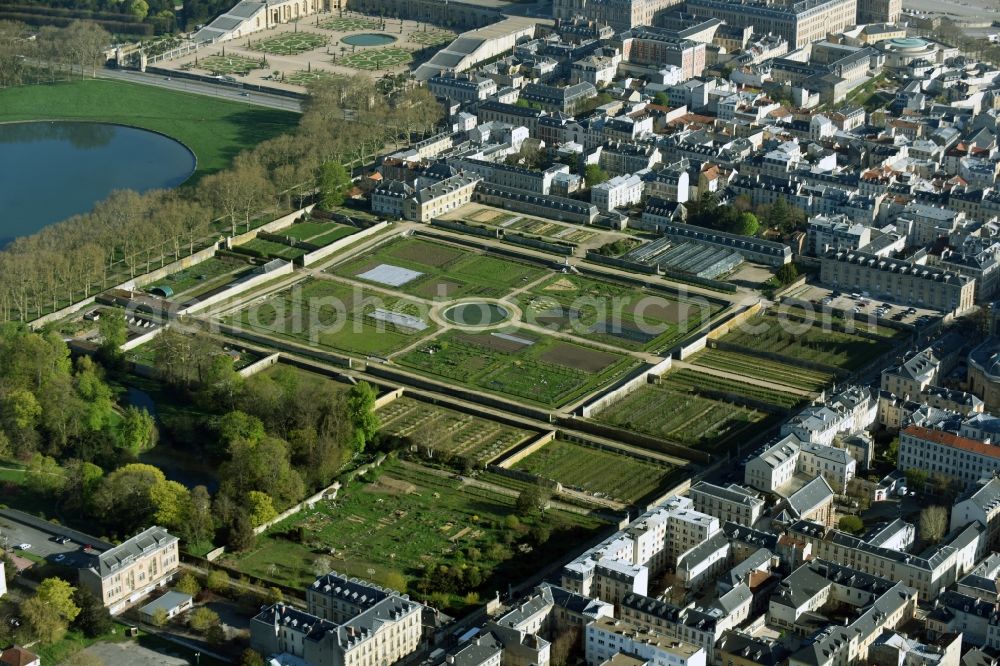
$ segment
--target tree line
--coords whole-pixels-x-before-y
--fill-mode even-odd
[[[382,96],[371,79],[362,75],[318,83],[313,87],[296,131],[267,140],[236,157],[231,167],[176,190],[155,190],[140,194],[130,190],[115,191],[90,212],[47,227],[32,236],[18,238],[0,254],[0,321],[28,321],[217,242],[219,235],[249,229],[255,218],[266,211],[287,210],[313,196],[330,165],[363,165],[387,145],[436,128],[444,110],[425,87],[413,87]],[[337,187],[343,188],[342,178],[337,178]]]
[[[49,82],[94,74],[97,67],[103,64],[105,52],[111,43],[111,35],[97,24],[85,21],[74,21],[65,27],[47,26],[36,28],[17,22],[0,20],[0,88]]]

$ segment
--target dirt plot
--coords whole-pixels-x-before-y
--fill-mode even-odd
[[[411,494],[417,491],[417,485],[388,476],[382,476],[376,481],[364,487],[365,492],[373,492],[397,495]]]
[[[527,346],[514,340],[498,337],[494,335],[475,335],[459,333],[455,337],[462,342],[502,353],[513,353]]]
[[[463,285],[453,281],[442,279],[430,279],[422,282],[417,285],[414,290],[417,295],[426,298],[450,297],[460,289]]]
[[[391,255],[402,259],[417,262],[429,266],[440,267],[462,256],[462,252],[457,249],[426,243],[405,244],[392,248]]]
[[[554,345],[539,357],[540,360],[588,372],[600,372],[620,359],[614,355],[600,351],[581,347],[567,343],[559,342]]]
[[[568,278],[561,278],[544,287],[544,291],[552,291],[556,292],[561,291],[576,291],[577,287]]]
[[[633,303],[629,313],[634,317],[642,316],[650,320],[661,321],[672,324],[677,324],[688,319],[692,311],[696,312],[696,307],[676,302],[667,302],[663,299],[651,296],[646,298],[642,298]]]

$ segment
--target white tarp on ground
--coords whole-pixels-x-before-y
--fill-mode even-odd
[[[368,315],[377,320],[418,331],[424,331],[428,326],[428,324],[416,317],[397,312],[377,308]]]
[[[397,287],[401,286],[423,275],[422,272],[412,270],[389,264],[381,264],[369,270],[356,276],[361,279],[388,286]]]

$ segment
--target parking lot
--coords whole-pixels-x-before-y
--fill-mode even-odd
[[[56,543],[56,535],[15,520],[7,516],[0,515],[0,547],[13,550],[16,554],[23,554],[16,548],[20,544],[26,543],[32,546],[26,552],[31,555],[42,557],[51,562],[56,562],[60,565],[79,568],[89,564],[90,556],[82,550],[85,544],[72,540],[64,544]],[[61,555],[62,559],[56,559]]]
[[[886,298],[866,297],[859,292],[856,298],[852,292],[842,292],[817,285],[803,285],[803,287],[789,294],[788,298],[809,302],[815,307],[820,307],[847,312],[854,312],[856,317],[874,317],[917,326],[929,324],[941,317],[941,313],[935,310],[913,307],[903,304],[896,304]],[[882,304],[889,304],[882,313],[875,312]]]

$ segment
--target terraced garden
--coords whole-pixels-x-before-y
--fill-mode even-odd
[[[564,405],[590,392],[598,386],[621,376],[638,363],[633,358],[590,348],[519,329],[512,329],[504,333],[467,333],[454,330],[448,331],[432,341],[395,358],[396,362],[453,384],[457,383],[516,398],[525,402],[547,406]]]
[[[404,396],[393,401],[378,411],[382,433],[407,438],[423,452],[431,449],[437,457],[453,457],[465,459],[480,465],[496,458],[537,433],[505,425],[500,423],[413,399]]]
[[[814,369],[741,353],[716,349],[711,349],[699,353],[689,361],[697,365],[730,372],[737,376],[744,376],[756,378],[782,385],[812,391],[818,391],[832,383],[835,377],[834,372]]]
[[[419,297],[447,299],[472,296],[499,298],[516,287],[546,275],[545,269],[521,262],[479,253],[462,248],[415,238],[398,238],[385,243],[359,257],[354,258],[331,268],[326,271],[343,277],[366,280],[383,287],[389,286],[396,290]],[[361,276],[382,265],[414,271],[417,275],[399,284],[387,285]]]
[[[673,298],[663,293],[641,290],[631,286],[575,275],[556,275],[517,297],[517,301],[528,322],[554,330],[572,333],[586,339],[636,350],[663,350],[675,344],[723,307],[706,301],[700,303]]]
[[[312,581],[318,569],[333,570],[385,584],[390,574],[403,574],[409,592],[440,606],[460,612],[470,601],[463,597],[468,592],[479,592],[488,597],[511,581],[519,581],[537,570],[538,562],[554,561],[594,537],[604,524],[590,517],[550,510],[537,517],[522,517],[515,529],[505,526],[505,518],[514,512],[515,498],[497,494],[406,463],[389,461],[366,479],[355,480],[342,488],[335,501],[322,501],[271,528],[257,540],[256,548],[242,555],[227,555],[223,561],[246,573],[300,588]],[[460,579],[451,580],[448,591],[441,591],[437,572],[442,568],[463,569]],[[529,528],[537,523],[549,528],[543,542],[530,543]]]
[[[160,279],[148,286],[146,290],[156,287],[168,287],[173,291],[174,297],[183,296],[186,292],[195,288],[221,284],[243,270],[247,270],[251,267],[237,259],[214,257]]]
[[[725,342],[756,350],[766,351],[787,357],[792,364],[798,359],[849,370],[856,370],[866,366],[896,345],[902,333],[886,328],[865,329],[868,335],[859,332],[849,333],[839,329],[843,324],[835,319],[824,331],[822,323],[814,322],[786,321],[774,314],[768,313],[755,318],[720,339]]]
[[[700,393],[715,392],[726,393],[749,398],[780,407],[785,408],[791,408],[804,401],[801,396],[794,395],[775,389],[768,388],[743,382],[736,379],[726,378],[707,374],[686,368],[667,373],[662,379],[662,384],[676,390]]]
[[[607,496],[627,503],[635,501],[658,489],[675,468],[665,463],[658,463],[602,449],[589,447],[558,439],[551,442],[516,464],[513,468],[556,481],[566,487],[600,496]]]
[[[419,340],[437,329],[426,316],[425,307],[403,297],[386,296],[327,280],[307,279],[225,318],[225,322],[242,326],[310,346],[323,347],[351,354],[385,356]],[[425,325],[423,329],[399,325],[371,317],[377,308],[411,317]]]
[[[675,386],[649,384],[634,391],[596,415],[596,420],[621,428],[686,446],[706,449],[719,449],[748,435],[756,425],[769,417],[767,413],[733,403],[706,397]]]
[[[300,257],[306,253],[305,249],[294,247],[273,241],[256,238],[238,246],[234,247],[234,251],[267,258],[279,258],[291,261]]]

